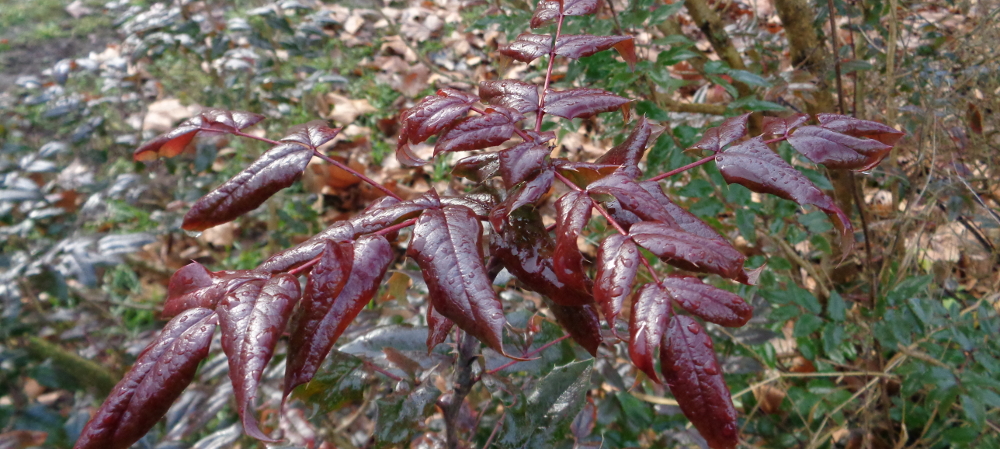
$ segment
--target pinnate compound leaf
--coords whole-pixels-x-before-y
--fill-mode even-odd
[[[853,246],[853,228],[847,215],[835,204],[833,200],[812,183],[808,178],[785,161],[764,144],[762,138],[757,137],[725,150],[715,158],[719,170],[727,182],[739,184],[759,193],[767,193],[796,202],[801,205],[809,204],[815,206],[827,214],[840,232],[842,253],[846,256]]]
[[[629,326],[630,337],[629,344],[629,354],[633,364],[653,380],[659,383],[659,379],[656,373],[653,358],[657,347],[661,342],[663,336],[673,312],[670,295],[664,287],[656,283],[649,283],[642,286],[637,292],[633,303]]]
[[[708,322],[728,327],[740,327],[744,325],[752,318],[753,310],[740,296],[704,283],[696,277],[671,276],[662,280],[662,284],[667,290],[674,301],[688,312]]]
[[[817,126],[803,126],[790,135],[787,140],[792,147],[812,161],[834,169],[868,170],[880,163],[883,158],[887,156],[892,147],[872,139],[854,137]]]
[[[595,161],[598,164],[620,165],[623,169],[622,173],[632,178],[637,178],[641,175],[638,165],[646,150],[659,136],[666,129],[641,116],[630,134],[621,144],[615,146]]]
[[[228,222],[257,208],[278,191],[290,186],[301,176],[313,154],[313,150],[298,143],[286,143],[274,147],[263,154],[252,164],[232,178],[197,201],[185,216],[181,228],[191,231],[201,231],[214,226]]]
[[[806,122],[809,118],[808,114],[797,113],[784,118],[778,117],[773,117],[765,116],[763,119],[763,130],[762,134],[767,134],[781,136],[786,136],[795,128]]]
[[[455,163],[452,170],[452,174],[468,179],[476,183],[480,183],[496,175],[500,168],[500,153],[493,152],[472,155],[464,158]]]
[[[629,100],[601,89],[581,88],[576,88],[560,91],[550,89],[545,92],[544,103],[542,109],[545,113],[568,119],[583,118],[592,116],[599,113],[613,111],[629,104]]]
[[[537,28],[549,22],[558,18],[560,14],[560,2],[556,0],[540,0],[537,5],[530,23],[531,28]],[[575,16],[592,14],[598,11],[600,5],[598,0],[564,0],[562,7],[563,8],[562,15],[567,16]]]
[[[905,133],[883,124],[871,121],[857,119],[853,117],[843,115],[826,113],[821,113],[816,115],[821,127],[857,138],[865,138],[875,140],[889,146],[894,146],[905,134]]]
[[[430,209],[423,213],[416,222],[413,232],[413,237],[407,251],[416,261],[427,284],[431,301],[435,309],[465,331],[474,336],[491,348],[503,354],[502,341],[502,328],[506,321],[499,298],[494,291],[483,263],[482,242],[482,226],[472,210],[462,207],[448,206],[440,209]]]
[[[132,368],[118,384],[84,428],[74,447],[76,449],[126,449],[145,435],[159,420],[192,380],[199,364],[207,355],[218,317],[213,311],[203,308],[194,308],[186,311],[171,320],[153,343],[141,353]]]
[[[210,108],[204,110],[196,116],[186,120],[170,131],[143,143],[134,153],[134,161],[151,161],[159,157],[173,157],[179,155],[199,131],[208,131],[228,133],[236,132],[253,125],[264,119],[263,115],[237,111],[230,111]]]
[[[727,243],[698,236],[660,222],[650,222],[646,221],[632,225],[629,232],[635,242],[666,262],[683,269],[715,274],[744,283],[748,282],[747,275],[743,268],[745,256]]]
[[[602,241],[599,247],[597,257],[597,272],[593,290],[595,301],[601,306],[602,312],[612,332],[616,332],[615,320],[621,311],[624,300],[631,292],[632,286],[639,269],[641,256],[635,243],[627,236],[619,234],[614,234]]]
[[[551,152],[549,145],[533,142],[525,142],[499,152],[499,170],[506,188],[510,189],[544,168]]]
[[[684,414],[706,440],[711,449],[731,449],[736,447],[739,437],[736,414],[728,388],[723,379],[710,337],[694,319],[683,315],[675,315],[670,321],[668,329],[660,348],[661,370],[667,384]]]
[[[723,123],[716,127],[710,128],[704,132],[702,139],[690,148],[695,149],[700,149],[717,153],[721,151],[726,146],[736,141],[747,134],[747,124],[750,112],[742,115],[726,119]]]
[[[330,128],[325,120],[316,120],[295,126],[289,130],[289,135],[279,139],[284,142],[294,143],[298,143],[314,150],[320,146],[333,139],[338,135],[342,128]]]
[[[553,266],[557,279],[570,288],[583,291],[591,291],[592,281],[586,276],[583,266],[583,256],[578,247],[577,240],[590,219],[592,212],[592,201],[585,191],[572,191],[561,197],[556,203],[556,246],[553,255]]]
[[[516,110],[500,106],[486,109],[486,114],[465,118],[447,131],[440,137],[435,146],[435,155],[444,152],[477,150],[501,144],[509,140],[514,132],[516,123],[525,117]]]
[[[439,313],[429,301],[427,308],[427,314],[426,319],[428,327],[427,346],[428,354],[439,344],[443,343],[447,338],[448,334],[453,327],[454,323],[446,317]]]
[[[538,87],[534,84],[528,83],[517,80],[487,80],[480,83],[478,92],[482,100],[492,105],[506,107],[518,111],[523,114],[534,112],[538,109]]]

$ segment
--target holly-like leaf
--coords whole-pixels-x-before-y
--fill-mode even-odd
[[[438,312],[434,307],[432,303],[428,302],[426,319],[428,327],[427,344],[428,354],[439,344],[443,343],[447,338],[448,334],[452,328],[454,324],[451,320]]]
[[[516,110],[500,106],[486,109],[486,114],[465,118],[447,131],[440,137],[435,146],[435,155],[444,152],[477,150],[501,144],[509,140],[514,132],[516,123],[525,117]]]
[[[582,191],[572,191],[561,197],[556,203],[556,246],[553,255],[553,266],[557,279],[570,288],[583,291],[591,291],[592,281],[586,276],[583,266],[583,256],[578,247],[577,240],[592,216],[592,202],[587,193]]]
[[[729,244],[698,236],[660,222],[639,222],[630,228],[629,233],[638,245],[648,250],[666,262],[686,270],[717,274],[724,277],[746,283],[748,279],[743,267],[745,256]]]
[[[494,152],[490,153],[482,153],[466,157],[456,162],[452,169],[452,174],[468,179],[476,183],[480,183],[496,175],[500,169],[499,153]]]
[[[434,308],[461,328],[498,352],[503,353],[501,334],[505,319],[500,301],[493,289],[483,263],[482,242],[482,226],[472,210],[462,207],[449,206],[439,209],[431,209],[424,212],[416,222],[411,243],[406,253],[415,259],[423,274]]]
[[[596,356],[599,345],[603,342],[597,310],[592,304],[572,305],[561,305],[554,302],[548,305],[560,325],[569,333],[572,338],[592,355]]]
[[[175,128],[142,144],[134,153],[134,161],[151,161],[159,157],[173,157],[179,155],[200,130],[221,133],[232,133],[254,125],[264,119],[263,115],[237,111],[231,111],[208,108],[197,115],[181,123]]]
[[[265,272],[254,270],[246,270],[211,272],[196,262],[192,262],[173,274],[168,285],[167,298],[164,304],[162,317],[173,317],[186,310],[198,307],[214,309],[219,301],[230,291],[249,281],[257,279],[266,279],[269,275]]]
[[[587,189],[597,200],[606,201],[605,195],[617,199],[619,206],[646,221],[657,221],[676,227],[672,217],[657,198],[641,185],[625,174],[619,172],[592,183]]]
[[[615,320],[621,311],[624,300],[631,292],[632,285],[638,272],[640,254],[636,245],[629,237],[619,234],[615,234],[606,238],[600,244],[597,256],[597,272],[593,292],[595,300],[601,307],[604,316],[611,330],[616,333]]]
[[[544,168],[551,152],[549,145],[533,142],[525,142],[499,152],[499,169],[506,188],[510,189]]]
[[[274,274],[289,270],[312,260],[321,255],[329,241],[337,242],[351,240],[358,234],[353,224],[347,221],[338,221],[328,227],[323,231],[300,244],[274,254],[259,265],[257,271]]]
[[[846,257],[853,246],[853,228],[847,215],[835,204],[833,200],[812,183],[808,178],[785,161],[764,144],[762,138],[757,137],[725,150],[715,158],[719,170],[728,183],[737,183],[759,193],[767,193],[796,202],[801,205],[810,204],[817,207],[828,215],[840,232],[842,252]]]
[[[784,118],[765,116],[763,119],[763,134],[782,136],[786,136],[795,128],[806,122],[809,118],[808,114],[797,113]]]
[[[659,136],[666,129],[641,116],[629,136],[620,144],[615,146],[595,161],[598,164],[618,165],[622,167],[622,173],[632,178],[638,178],[641,174],[638,167],[638,163],[642,158],[646,150]]]
[[[518,80],[487,80],[480,83],[478,92],[482,100],[492,105],[506,107],[518,111],[523,114],[537,111],[539,102],[538,93],[538,89],[535,84],[523,82]]]
[[[550,89],[545,92],[543,109],[545,113],[568,119],[583,118],[592,116],[599,113],[613,111],[627,105],[630,100],[600,89],[582,88],[577,88],[560,91]]]
[[[284,142],[297,143],[310,148],[314,150],[325,143],[333,139],[338,135],[342,128],[330,128],[325,120],[316,120],[295,126],[289,130],[289,134],[280,140]]]
[[[218,317],[213,311],[203,308],[189,309],[171,320],[153,343],[140,354],[132,368],[118,384],[84,428],[74,447],[76,449],[126,449],[145,435],[159,420],[192,380],[199,364],[207,355]]]
[[[826,113],[821,113],[816,115],[821,127],[854,137],[872,139],[880,142],[891,147],[895,145],[905,134],[905,133],[883,124],[871,121],[857,119],[853,117],[843,115]]]
[[[653,359],[657,347],[660,343],[672,314],[672,308],[670,295],[664,287],[656,283],[649,283],[642,286],[637,292],[633,303],[629,326],[630,335],[629,348],[629,354],[634,365],[648,375],[652,380],[659,382]]]
[[[825,165],[830,168],[839,169],[869,170],[880,163],[883,158],[887,156],[892,147],[872,139],[854,137],[817,126],[802,126],[786,139],[790,145],[813,162]]]
[[[427,96],[414,106],[402,114],[400,118],[401,132],[398,146],[407,143],[420,143],[450,126],[457,120],[464,117],[475,103],[480,99],[476,96],[453,89],[445,88],[437,91],[436,95]]]
[[[662,280],[662,285],[666,288],[673,300],[688,312],[706,321],[728,327],[740,327],[744,325],[752,318],[753,310],[740,296],[704,283],[696,277],[671,276]]]
[[[259,157],[255,162],[232,178],[197,201],[185,216],[181,228],[191,231],[201,231],[214,226],[228,222],[255,209],[280,190],[290,186],[301,176],[313,154],[313,150],[297,143],[286,143],[274,147]]]
[[[736,419],[736,413],[728,388],[723,379],[710,337],[694,319],[683,315],[675,315],[670,321],[668,329],[660,348],[661,370],[666,382],[684,414],[692,423],[712,449],[731,449],[736,447],[739,439],[739,430]]]
[[[690,148],[710,151],[713,153],[718,153],[726,146],[734,142],[747,134],[747,124],[750,113],[745,114],[727,119],[719,126],[710,128],[704,132],[702,139]]]
[[[537,28],[549,22],[558,18],[560,14],[560,2],[556,0],[540,0],[537,5],[529,25],[532,29]],[[562,3],[562,15],[567,16],[572,16],[587,15],[595,13],[599,8],[599,4],[598,0],[564,0]]]

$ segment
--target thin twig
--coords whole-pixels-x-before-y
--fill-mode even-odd
[[[386,187],[372,180],[363,174],[338,161],[323,154],[318,151],[314,150],[314,155],[343,170],[355,176],[392,197],[401,201],[403,199]]]
[[[553,43],[549,53],[548,64],[542,92],[539,99],[538,109],[536,113],[535,133],[540,133],[544,114],[543,109],[545,98],[547,92],[551,81],[554,64],[556,45]],[[558,42],[564,20],[564,7],[563,2],[559,2],[559,16],[558,18],[556,32],[553,38],[553,42]]]

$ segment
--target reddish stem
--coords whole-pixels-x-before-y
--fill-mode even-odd
[[[403,380],[403,379],[385,370],[366,360],[363,362],[366,367],[387,377],[395,381],[395,382],[399,382]]]
[[[649,181],[658,181],[663,179],[683,172],[704,164],[714,159],[716,156],[713,154],[695,162],[686,165],[681,167],[659,175],[649,179]]]
[[[322,256],[320,255],[289,271],[287,273],[291,275],[296,276],[307,269],[311,268],[311,267],[319,262]]]
[[[314,150],[314,155],[343,170],[359,178],[363,181],[367,183],[396,199],[402,201],[402,198],[387,188],[344,164],[323,154],[318,151]]]
[[[417,220],[417,218],[413,218],[389,227],[385,228],[374,233],[380,235],[385,235],[403,228],[413,225]]]
[[[238,136],[260,141],[267,143],[273,146],[281,144],[281,142],[269,139],[262,137],[255,136],[250,134],[244,133],[241,131],[226,131],[210,129],[205,129],[205,131],[212,131],[224,133],[229,133]]]
[[[564,340],[570,336],[566,334],[534,350],[524,354],[520,357],[525,358],[529,358],[534,356],[546,349]],[[513,360],[495,369],[487,371],[486,374],[495,374],[500,371],[523,361],[524,360]]]
[[[538,109],[536,113],[535,133],[540,133],[544,114],[543,109],[545,96],[550,84],[554,65],[556,44],[561,33],[561,29],[564,21],[563,7],[564,8],[563,2],[559,2],[559,14],[556,31],[552,47],[550,50],[547,70],[542,93],[539,98]]]
[[[785,136],[780,137],[773,139],[764,141],[765,144],[769,144],[783,141],[787,140],[788,136],[787,135]]]

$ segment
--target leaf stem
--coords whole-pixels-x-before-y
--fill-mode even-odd
[[[402,198],[384,186],[367,177],[363,174],[332,158],[323,154],[318,151],[314,150],[313,154],[318,157],[331,164],[359,178],[363,181],[371,185],[379,190],[396,199],[402,201]]]
[[[400,377],[395,375],[367,360],[364,360],[363,363],[366,367],[370,369],[391,379],[396,382],[400,382],[404,380]]]
[[[320,255],[287,272],[287,274],[291,275],[296,276],[307,269],[311,268],[311,267],[319,262],[322,256]]]
[[[717,155],[713,154],[697,161],[678,168],[665,173],[661,174],[649,179],[649,181],[659,181],[666,178],[683,172],[699,166],[704,164],[714,159]]]
[[[564,20],[564,7],[563,2],[559,2],[559,14],[556,31],[549,54],[548,64],[543,89],[539,99],[538,110],[536,113],[535,133],[540,133],[544,114],[543,109],[545,97],[551,81],[554,64],[556,47]]]
[[[381,235],[385,235],[412,225],[415,224],[418,218],[411,218],[395,225],[393,225],[375,232],[373,234]]]
[[[570,335],[566,334],[536,349],[526,353],[521,356],[523,358],[529,358],[538,354],[548,348],[570,337]],[[522,363],[522,360],[513,360],[492,370],[487,371],[486,374],[494,374],[518,363]]]

